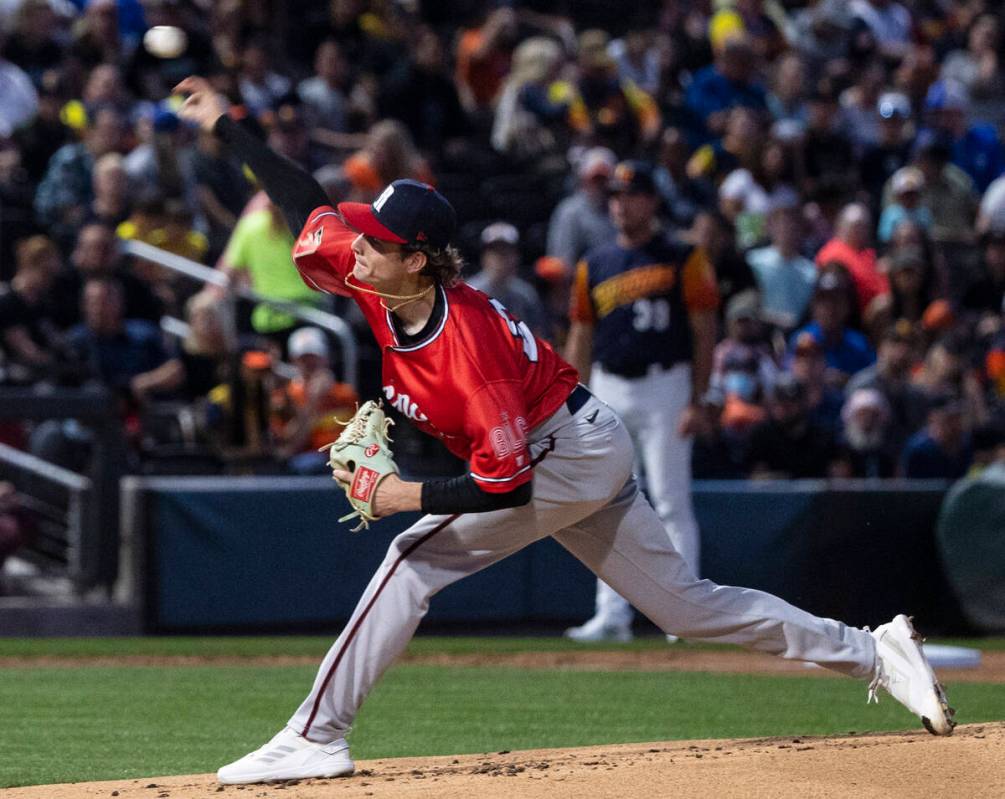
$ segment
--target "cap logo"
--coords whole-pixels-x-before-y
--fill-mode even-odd
[[[373,210],[379,213],[382,209],[383,206],[393,194],[395,188],[393,184],[389,184],[380,195],[373,203]]]
[[[416,235],[416,240],[419,241],[426,241],[427,239],[426,233],[423,231],[419,231]]]

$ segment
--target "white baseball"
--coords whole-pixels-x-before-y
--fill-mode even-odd
[[[184,51],[187,45],[187,34],[181,29],[174,26],[161,25],[150,28],[143,37],[143,43],[146,50],[156,57],[165,59],[178,57]]]

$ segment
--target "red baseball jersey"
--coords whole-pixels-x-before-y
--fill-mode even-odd
[[[348,288],[345,281],[356,261],[350,245],[358,234],[345,225],[331,206],[323,206],[313,211],[294,245],[293,258],[306,284],[321,291],[350,296],[359,304],[383,352],[383,390],[386,401],[424,431],[441,439],[450,451],[468,462],[471,475],[483,491],[506,492],[532,479],[531,459],[527,449],[527,433],[552,415],[561,406],[579,380],[576,371],[495,300],[463,283],[449,287],[437,286],[446,310],[438,328],[422,341],[406,346],[399,342],[387,311],[376,296]]]

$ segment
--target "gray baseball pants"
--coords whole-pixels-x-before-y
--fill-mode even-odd
[[[677,429],[682,415],[691,398],[691,365],[682,362],[667,370],[654,365],[650,374],[634,380],[604,371],[600,364],[593,364],[590,387],[596,397],[610,406],[620,418],[631,436],[635,452],[635,470],[637,475],[644,471],[646,492],[649,500],[663,524],[672,546],[687,562],[696,576],[700,575],[700,535],[693,509],[691,493],[692,481],[691,459],[693,442],[692,436],[681,436]],[[630,602],[602,579],[597,580],[595,617],[610,625],[630,628],[634,615]]]
[[[788,658],[809,661],[855,677],[873,676],[876,645],[867,631],[811,615],[768,593],[698,580],[670,542],[660,518],[639,491],[632,476],[633,442],[615,412],[593,397],[573,417],[564,405],[530,434],[531,452],[536,460],[533,500],[525,506],[480,514],[424,517],[394,540],[346,626],[322,662],[312,690],[287,725],[312,741],[325,742],[344,736],[373,685],[405,650],[435,593],[454,582],[480,570],[549,534],[665,631],[685,638],[735,644]]]

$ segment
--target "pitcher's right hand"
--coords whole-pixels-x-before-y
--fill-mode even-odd
[[[229,112],[230,104],[223,95],[215,91],[210,83],[204,78],[197,76],[189,76],[177,84],[173,89],[174,93],[188,95],[178,112],[178,116],[188,121],[196,123],[203,130],[212,132],[217,120]]]

